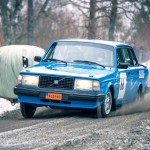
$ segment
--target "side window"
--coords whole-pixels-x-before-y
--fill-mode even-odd
[[[123,57],[122,53],[121,48],[117,48],[117,65],[119,65],[119,63],[124,63]]]
[[[135,56],[133,52],[132,48],[130,48],[130,54],[133,61],[133,65],[137,65],[138,63],[136,60]]]
[[[127,47],[120,47],[122,48],[118,48],[117,51],[117,64],[122,63],[127,63],[130,65],[128,66],[133,66],[134,64],[131,54],[130,49]]]

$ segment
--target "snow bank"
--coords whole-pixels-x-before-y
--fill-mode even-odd
[[[5,112],[16,110],[20,108],[19,105],[19,103],[17,103],[14,105],[12,105],[10,101],[6,100],[7,99],[0,98],[0,116],[2,116],[6,113]]]

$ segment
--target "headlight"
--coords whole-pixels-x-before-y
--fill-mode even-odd
[[[25,75],[19,75],[18,78],[18,83],[24,85],[34,86],[38,86],[39,80],[39,76]]]
[[[18,84],[21,84],[22,80],[22,75],[19,75],[18,78]]]
[[[100,90],[100,86],[99,81],[95,80],[91,80],[81,79],[75,79],[75,82],[74,89],[83,90],[88,90],[99,91]]]

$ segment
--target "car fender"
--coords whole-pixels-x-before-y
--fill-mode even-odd
[[[106,96],[107,91],[109,90],[112,85],[113,87],[114,88],[113,84],[111,83],[113,82],[108,82],[108,85],[107,83],[106,88],[104,93]]]

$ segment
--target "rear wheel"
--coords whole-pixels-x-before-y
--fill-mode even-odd
[[[136,102],[141,102],[144,98],[144,94],[142,94],[142,91],[140,87],[137,92],[136,98]]]
[[[103,117],[101,118],[105,118],[110,114],[112,107],[112,95],[110,90],[108,90],[106,96],[104,100],[104,102],[102,106],[99,105],[96,109],[96,117],[98,118]]]
[[[20,103],[20,109],[22,114],[24,118],[32,118],[36,110],[36,106],[35,106],[32,104],[24,103]]]

